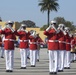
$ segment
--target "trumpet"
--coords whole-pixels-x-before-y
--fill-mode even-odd
[[[34,32],[30,35],[36,38],[37,36],[37,35],[36,31],[32,31]]]
[[[53,27],[57,34],[58,33],[60,32],[60,29],[55,29],[57,28],[53,25],[52,24],[52,29]]]
[[[51,25],[45,30],[48,31],[50,30],[52,26]]]
[[[57,31],[56,27],[53,25],[52,24],[52,28],[56,29],[54,30]]]
[[[5,25],[4,27],[0,29],[4,30],[8,27],[6,26]]]
[[[7,28],[11,29],[12,32],[16,31],[9,25],[6,25],[6,29]]]
[[[21,31],[22,27],[20,25],[20,27],[17,31],[17,32]]]

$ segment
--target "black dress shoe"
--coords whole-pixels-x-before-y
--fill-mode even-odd
[[[26,69],[26,67],[23,67],[23,69]]]
[[[64,67],[64,69],[70,69],[70,67]]]
[[[31,65],[31,67],[35,67],[35,65]]]
[[[57,74],[57,72],[53,72],[53,74]]]
[[[6,72],[9,72],[9,70],[6,70]]]
[[[39,62],[39,59],[37,59],[37,62]]]
[[[58,70],[58,72],[63,72],[63,70]]]
[[[14,72],[11,70],[9,70],[9,72]]]
[[[19,69],[23,69],[23,67],[22,67]]]
[[[33,65],[30,66],[33,67]]]
[[[74,61],[75,60],[71,61],[74,62]]]
[[[67,67],[64,67],[64,69],[67,69]]]
[[[67,67],[67,69],[70,69],[70,67]]]
[[[19,69],[26,69],[26,67],[22,67]]]
[[[58,70],[58,72],[61,72],[61,70]]]
[[[28,56],[27,59],[30,59]]]
[[[50,75],[54,73],[52,72],[49,73]]]
[[[4,58],[2,55],[1,58]]]

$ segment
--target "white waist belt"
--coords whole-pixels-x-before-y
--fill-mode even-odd
[[[9,41],[7,40],[12,41],[16,41],[12,39],[4,39],[4,41]]]
[[[59,41],[59,43],[67,43],[64,41]]]
[[[70,43],[65,43],[68,44],[72,44]]]
[[[30,42],[30,44],[38,44],[35,42]]]
[[[58,42],[58,40],[49,40],[49,42]]]
[[[29,40],[20,40],[20,42],[27,42]]]

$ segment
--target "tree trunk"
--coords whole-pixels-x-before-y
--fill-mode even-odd
[[[50,12],[49,9],[47,13],[48,17],[47,15],[48,20],[47,24],[49,28],[49,16]]]

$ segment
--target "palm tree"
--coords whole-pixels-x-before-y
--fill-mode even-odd
[[[41,12],[47,11],[48,18],[47,22],[48,21],[47,23],[49,27],[49,21],[50,11],[58,11],[59,5],[57,2],[59,0],[39,0],[40,3],[37,5],[41,6],[41,10],[40,8]]]

